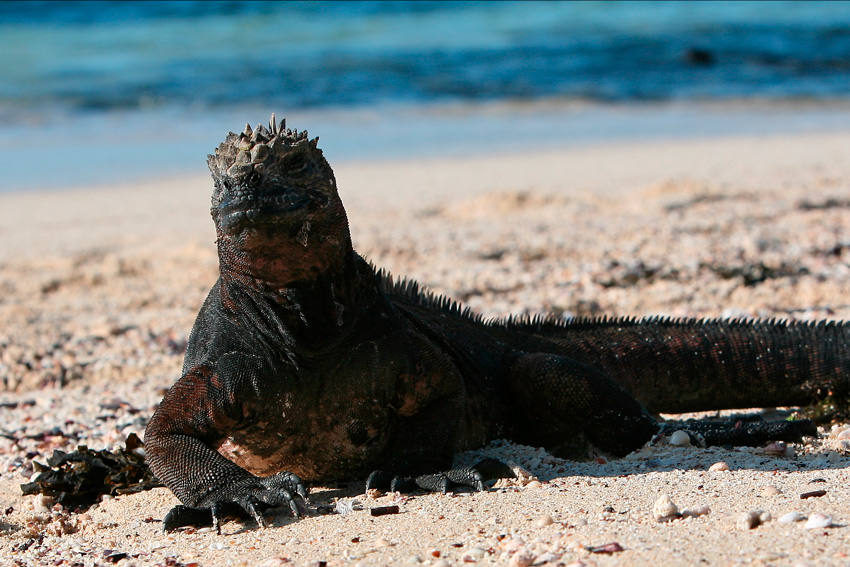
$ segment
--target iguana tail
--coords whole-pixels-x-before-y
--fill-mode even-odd
[[[514,324],[541,339],[556,343],[559,354],[598,368],[614,378],[652,412],[682,412],[755,407],[804,406],[829,398],[846,406],[850,391],[850,322],[822,321],[813,323],[766,320],[707,320],[655,318],[586,319],[563,323],[540,321]]]

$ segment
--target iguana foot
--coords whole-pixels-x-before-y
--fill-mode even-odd
[[[800,442],[804,436],[817,437],[817,426],[811,420],[779,421],[773,421],[738,419],[729,419],[720,421],[695,420],[675,421],[663,422],[660,433],[669,434],[677,430],[682,430],[688,433],[691,438],[693,444],[703,446],[755,446],[773,441],[779,441]]]
[[[485,481],[500,478],[510,478],[515,476],[510,467],[496,459],[486,458],[472,467],[464,467],[436,473],[421,475],[415,477],[403,476],[393,476],[383,471],[379,470],[372,472],[366,482],[366,490],[374,489],[395,492],[411,492],[417,490],[446,493],[459,486],[470,487],[477,491],[486,491]]]
[[[221,524],[230,519],[253,518],[261,528],[267,525],[262,513],[268,509],[286,505],[294,517],[299,517],[301,513],[295,497],[300,497],[304,503],[308,502],[307,490],[300,478],[292,473],[284,472],[268,477],[253,479],[227,491],[229,495],[236,494],[228,498],[217,499],[209,506],[196,507],[181,505],[173,507],[163,520],[164,531],[171,531],[181,527],[191,526],[196,527],[214,527],[221,534]]]

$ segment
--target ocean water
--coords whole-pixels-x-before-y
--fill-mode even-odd
[[[327,153],[343,160],[511,148],[499,131],[522,129],[512,143],[573,143],[641,132],[671,135],[682,129],[672,121],[688,105],[741,102],[819,107],[805,124],[846,125],[844,104],[850,101],[850,2],[347,2],[0,2],[0,167],[0,191],[92,183],[202,169],[204,157],[228,130],[266,119],[272,110],[321,135]],[[773,115],[727,121],[730,127],[778,128]],[[691,115],[691,131],[716,130],[714,113]],[[656,109],[621,121],[620,107]],[[51,152],[55,166],[46,168],[38,150]],[[383,132],[380,137],[363,144],[363,131]]]

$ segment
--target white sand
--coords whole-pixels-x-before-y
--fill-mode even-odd
[[[850,493],[844,444],[834,438],[795,448],[797,458],[767,456],[759,452],[658,447],[606,465],[562,462],[533,449],[512,446],[491,448],[491,454],[515,460],[539,476],[543,484],[471,494],[364,499],[361,484],[315,494],[315,502],[358,499],[366,508],[397,502],[403,513],[372,518],[366,511],[291,519],[279,514],[270,530],[229,522],[220,536],[209,532],[162,534],[158,521],[177,500],[165,489],[115,498],[64,522],[78,531],[61,535],[60,522],[33,511],[34,498],[20,496],[21,464],[30,450],[42,463],[54,448],[109,447],[141,428],[164,390],[178,377],[182,344],[217,269],[212,224],[208,217],[209,179],[164,179],[131,187],[0,196],[0,375],[7,390],[0,402],[36,402],[0,410],[2,431],[18,438],[58,428],[77,439],[54,436],[17,442],[0,437],[2,509],[11,508],[0,524],[5,533],[0,564],[106,564],[104,549],[128,553],[121,565],[185,564],[234,565],[337,564],[462,564],[466,557],[482,564],[519,565],[524,553],[536,564],[723,565],[847,565]],[[850,133],[620,144],[531,154],[390,163],[334,164],[357,250],[397,274],[406,274],[489,315],[550,311],[572,314],[850,318],[850,137]],[[681,507],[710,506],[710,515],[660,524],[652,516],[653,502],[666,493]],[[776,520],[790,511],[829,514],[838,527],[811,530]],[[773,520],[751,531],[735,527],[739,516],[755,508],[771,512]],[[612,555],[594,554],[586,548],[615,542],[625,549]],[[730,472],[706,472],[717,461],[729,462]],[[800,500],[799,493],[825,489],[824,497]],[[766,277],[763,281],[747,286],[743,277]],[[767,485],[782,493],[761,495]],[[38,533],[48,534],[22,549]]]

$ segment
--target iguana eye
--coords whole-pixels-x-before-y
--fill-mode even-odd
[[[261,181],[262,177],[259,173],[255,171],[256,172],[252,172],[248,179],[248,183],[252,185],[256,185],[257,184]]]
[[[304,170],[308,167],[309,163],[305,157],[305,156],[301,154],[297,154],[292,157],[289,161],[288,166],[289,173],[296,173],[300,172]]]

